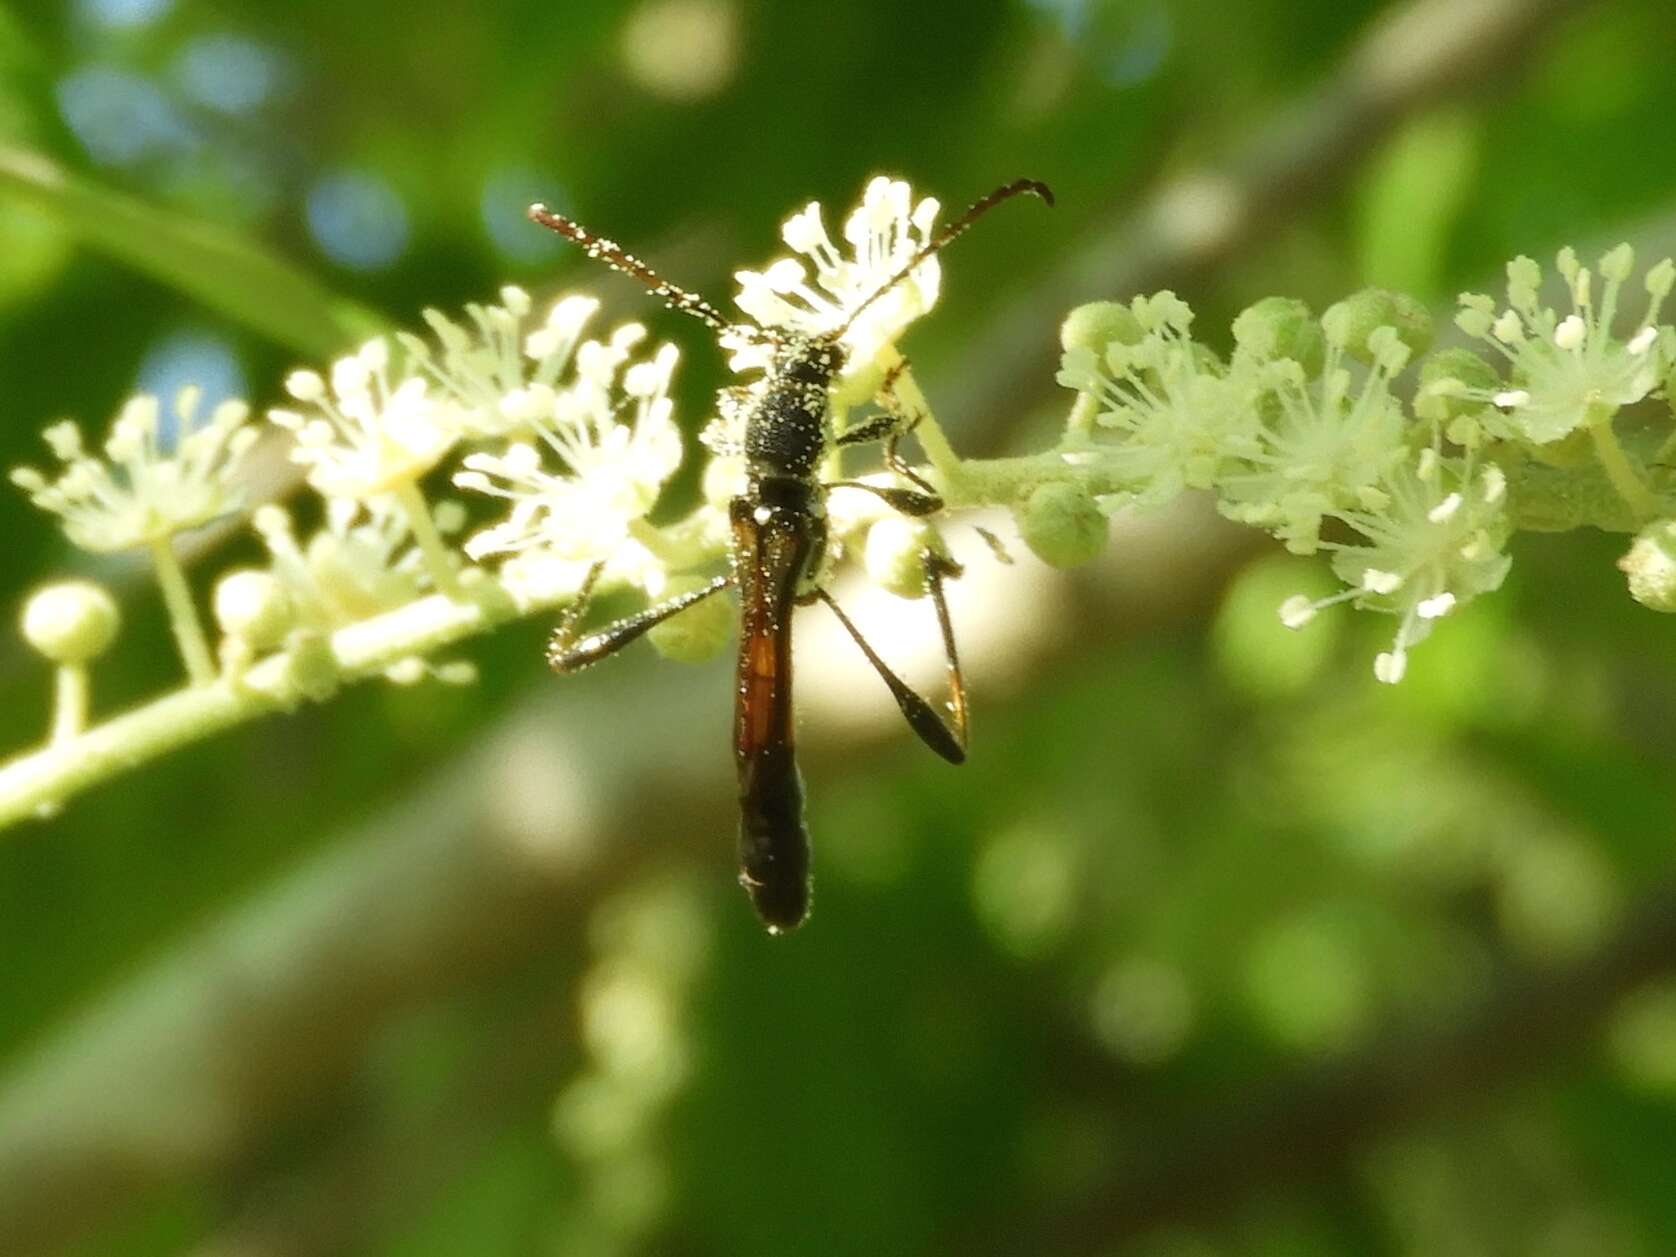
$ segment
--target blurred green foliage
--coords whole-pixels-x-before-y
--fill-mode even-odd
[[[978,744],[959,775],[917,753],[824,751],[809,771],[821,875],[815,920],[789,943],[764,939],[729,881],[729,833],[689,843],[565,923],[536,963],[424,1002],[370,1035],[353,1081],[291,1102],[241,1160],[122,1203],[77,1251],[135,1256],[188,1251],[308,1174],[333,1182],[341,1159],[408,1187],[397,1209],[343,1189],[344,1239],[289,1238],[282,1252],[783,1255],[1020,1251],[1202,1257],[1412,1254],[1625,1257],[1676,1252],[1676,953],[1636,963],[1621,1012],[1535,1008],[1462,1086],[1421,1084],[1349,1130],[1284,1104],[1290,1088],[1490,1001],[1512,974],[1586,962],[1643,913],[1671,907],[1676,681],[1668,627],[1623,597],[1615,537],[1526,538],[1507,589],[1434,636],[1400,688],[1376,687],[1365,667],[1387,626],[1335,615],[1292,637],[1274,621],[1280,597],[1324,583],[1320,568],[1263,554],[1216,595],[1140,616],[1084,590],[1062,645],[1006,696],[975,674]],[[121,211],[92,223],[86,201],[0,188],[0,464],[36,459],[41,426],[63,413],[97,424],[135,387],[173,387],[190,375],[265,404],[300,354],[519,282],[543,292],[578,283],[684,341],[683,420],[700,427],[722,364],[703,338],[521,222],[522,204],[540,197],[631,243],[710,294],[773,252],[779,220],[810,198],[844,205],[872,172],[895,171],[953,204],[1020,173],[1051,182],[1060,210],[989,225],[947,261],[944,301],[909,346],[933,399],[990,318],[1176,170],[1231,157],[1331,73],[1392,5],[1315,0],[974,0],[966,4],[736,0],[496,0],[475,5],[174,0],[45,0],[0,7],[0,150],[38,154]],[[529,625],[477,645],[478,687],[367,688],[172,757],[0,842],[0,1058],[16,1067],[92,999],[124,986],[361,822],[375,821],[541,692],[540,719],[562,729],[567,707]],[[1417,112],[1388,142],[1274,214],[1236,263],[1180,285],[1209,325],[1272,292],[1323,304],[1369,282],[1402,286],[1441,309],[1519,252],[1676,242],[1676,167],[1670,160],[1676,10],[1663,0],[1581,5],[1480,91]],[[97,691],[101,706],[137,701],[177,669],[157,599],[130,581],[128,630]],[[0,496],[11,598],[50,573],[89,568],[16,493]],[[0,651],[0,741],[32,745],[46,720],[48,672],[15,645]],[[439,1101],[534,1017],[490,1104],[460,1114]],[[673,735],[709,757],[726,800],[725,663],[713,715]],[[1063,404],[1045,379],[1012,381],[1020,433]],[[269,270],[198,269],[167,254],[205,242]],[[1239,1124],[1277,1098],[1272,1127]]]

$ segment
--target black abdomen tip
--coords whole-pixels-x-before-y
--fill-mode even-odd
[[[742,872],[740,880],[750,896],[759,918],[771,934],[788,933],[802,924],[809,914],[810,888],[807,876],[780,878],[765,882],[754,882]]]
[[[808,915],[810,900],[810,865],[808,837],[800,823],[760,828],[748,822],[741,827],[739,881],[746,890],[761,921],[772,933],[786,933],[800,926]]]

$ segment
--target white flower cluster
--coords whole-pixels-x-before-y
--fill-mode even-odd
[[[438,392],[461,408],[460,427],[467,436],[490,439],[528,431],[531,420],[551,410],[555,392],[582,342],[582,331],[600,305],[595,298],[574,294],[553,303],[540,327],[525,326],[532,307],[531,297],[519,287],[507,286],[500,291],[501,305],[467,304],[469,328],[430,308],[423,315],[436,337],[436,347],[409,332],[396,335],[416,371],[430,381]]]
[[[393,378],[388,341],[377,337],[332,365],[329,382],[313,371],[299,369],[286,379],[286,389],[307,410],[272,409],[268,418],[295,434],[292,460],[307,468],[309,483],[328,499],[372,500],[412,484],[439,463],[461,435],[460,413],[448,400],[432,394],[425,378],[397,373]]]
[[[1300,628],[1323,607],[1342,601],[1398,616],[1399,626],[1391,649],[1376,656],[1375,677],[1390,684],[1401,680],[1406,671],[1408,650],[1430,633],[1433,623],[1472,598],[1499,589],[1512,563],[1504,551],[1512,529],[1506,506],[1506,477],[1495,463],[1479,464],[1470,449],[1459,459],[1446,459],[1431,445],[1383,481],[1388,497],[1381,509],[1346,510],[1340,517],[1364,537],[1361,543],[1322,543],[1334,551],[1333,569],[1349,587],[1338,596],[1312,601],[1297,595],[1283,603],[1279,613],[1287,627]]]
[[[457,556],[440,541],[447,511],[426,505],[419,484],[462,446],[467,449],[453,483],[507,503],[507,514],[467,539],[461,549],[470,560],[499,559],[503,587],[525,605],[562,597],[595,562],[655,594],[666,583],[671,548],[645,520],[684,453],[670,392],[678,354],[671,344],[645,348],[646,329],[630,323],[597,340],[584,334],[600,303],[588,296],[563,296],[538,316],[528,293],[509,285],[494,304],[468,304],[461,319],[426,310],[429,334],[373,338],[323,372],[295,370],[284,381],[292,403],[267,415],[291,437],[290,456],[327,504],[322,527],[300,542],[285,510],[266,506],[254,520],[272,558],[260,581],[247,571],[235,588],[291,608],[284,620],[318,631],[388,611],[432,590],[465,597]],[[100,457],[85,448],[78,428],[66,421],[45,434],[65,466],[55,480],[27,467],[12,473],[37,504],[60,515],[73,542],[95,552],[158,544],[243,506],[240,463],[259,433],[242,402],[227,402],[199,423],[197,391],[187,389],[167,416],[152,397],[135,397],[123,408]],[[777,331],[822,337],[843,328],[850,367],[839,389],[879,378],[882,354],[936,300],[940,271],[933,258],[849,321],[930,240],[938,203],[914,199],[906,183],[874,179],[842,228],[847,250],[833,245],[814,202],[785,222],[784,239],[805,261],[784,257],[762,272],[740,271],[738,304],[759,323],[734,340],[759,350]],[[207,655],[184,579],[165,544],[158,558],[194,673],[201,679]],[[688,530],[710,558],[725,544],[724,501],[709,493],[698,525]],[[746,405],[761,381],[732,392]]]
[[[1170,292],[1138,299],[1070,321],[1060,382],[1081,392],[1093,408],[1093,424],[1068,443],[1128,490],[1103,499],[1104,507],[1157,504],[1185,488],[1211,490],[1225,516],[1269,530],[1297,554],[1327,550],[1347,590],[1317,602],[1293,597],[1280,609],[1283,623],[1299,628],[1325,606],[1344,601],[1398,618],[1393,645],[1375,661],[1377,679],[1393,683],[1404,675],[1409,651],[1439,619],[1476,596],[1498,588],[1509,568],[1505,547],[1512,530],[1505,474],[1478,450],[1445,441],[1441,425],[1414,422],[1392,388],[1423,336],[1410,307],[1392,294],[1371,291],[1342,302],[1316,321],[1296,303],[1264,301],[1235,322],[1235,352],[1225,361],[1190,338],[1191,311]],[[1071,327],[1104,329],[1099,345],[1071,337]]]
[[[430,583],[419,553],[414,549],[406,515],[380,504],[368,505],[345,497],[328,501],[324,523],[304,544],[298,541],[290,513],[272,503],[257,509],[251,521],[270,553],[271,571],[288,594],[303,623],[326,630],[399,607],[428,590]]]
[[[705,483],[705,503],[680,525],[657,529],[646,519],[684,455],[671,392],[678,353],[672,345],[647,346],[645,328],[629,323],[597,339],[586,336],[599,301],[581,294],[561,297],[539,313],[527,292],[509,285],[494,303],[470,304],[459,317],[424,311],[428,333],[375,337],[321,371],[298,369],[283,381],[290,404],[268,411],[272,429],[325,505],[319,526],[303,538],[284,507],[264,505],[251,520],[270,552],[266,567],[227,573],[211,600],[222,641],[212,650],[190,584],[170,543],[175,535],[244,509],[244,458],[262,433],[243,402],[228,401],[201,418],[199,392],[185,389],[167,414],[151,396],[136,396],[122,408],[101,451],[89,451],[74,423],[54,425],[45,438],[64,465],[56,476],[20,467],[11,476],[42,507],[60,516],[70,540],[90,551],[149,550],[187,670],[196,685],[221,675],[238,684],[261,654],[282,648],[317,657],[334,629],[398,610],[433,593],[497,605],[546,606],[571,596],[595,564],[655,596],[677,572],[719,559],[728,545],[727,502],[738,490],[738,459],[717,459]],[[739,274],[738,305],[757,322],[726,333],[741,370],[761,369],[763,351],[784,338],[841,336],[848,366],[833,392],[873,393],[902,331],[935,302],[941,271],[932,258],[892,285],[905,265],[930,241],[939,206],[895,180],[872,180],[835,245],[814,202],[785,222],[783,239],[799,256]],[[458,502],[427,503],[422,484],[455,456],[454,485],[502,502],[507,512],[458,544],[444,543],[470,513]],[[764,386],[758,378],[726,393],[739,419]],[[468,564],[498,561],[498,584]]]
[[[1622,290],[1634,269],[1634,251],[1624,243],[1602,257],[1597,270],[1603,282],[1597,302],[1593,271],[1580,265],[1571,248],[1560,250],[1555,265],[1569,292],[1572,312],[1563,316],[1540,302],[1541,267],[1524,255],[1507,264],[1507,305],[1498,313],[1494,299],[1482,294],[1463,294],[1456,325],[1505,360],[1512,379],[1487,389],[1449,378],[1432,384],[1433,392],[1493,406],[1506,417],[1489,416],[1489,432],[1542,445],[1557,441],[1580,429],[1609,421],[1619,408],[1643,400],[1663,381],[1676,359],[1676,331],[1657,322],[1676,277],[1676,264],[1667,258],[1650,269],[1643,279],[1648,299],[1643,316],[1624,339],[1614,334]]]
[[[392,372],[388,343],[378,339],[333,366],[330,385],[311,372],[297,372],[286,383],[294,397],[311,405],[311,414],[275,411],[272,418],[298,434],[294,458],[310,468],[311,483],[331,500],[366,503],[365,521],[351,526],[355,510],[331,513],[324,554],[350,556],[359,569],[379,559],[401,585],[428,574],[436,587],[452,588],[451,558],[443,553],[430,511],[417,504],[415,484],[459,444],[470,447],[454,483],[510,502],[508,518],[475,534],[462,547],[470,559],[513,555],[501,572],[508,589],[521,601],[540,600],[574,587],[594,560],[633,570],[645,585],[658,586],[662,573],[629,531],[649,511],[681,458],[682,443],[668,394],[677,351],[667,344],[637,362],[645,329],[628,323],[602,341],[583,338],[598,301],[582,296],[562,297],[537,319],[527,293],[508,286],[497,305],[469,305],[465,324],[427,310],[435,340],[399,335],[401,370]],[[409,539],[427,556],[422,568],[403,545]]]
[[[761,271],[739,270],[736,303],[764,329],[782,329],[810,336],[827,335],[845,326],[857,309],[882,288],[930,241],[941,204],[932,197],[915,202],[908,183],[879,176],[866,185],[861,204],[844,221],[842,235],[850,250],[847,254],[832,244],[819,203],[812,202],[785,222],[782,233],[785,243],[802,258],[778,258]],[[886,366],[881,360],[910,324],[930,310],[938,298],[941,268],[934,255],[917,265],[911,274],[856,316],[840,339],[848,354],[846,367],[836,384],[835,400],[844,405],[871,397]],[[762,359],[746,350],[735,359],[736,367],[762,366]]]
[[[666,345],[636,360],[645,329],[627,324],[603,341],[583,340],[581,331],[598,304],[585,296],[561,298],[536,322],[527,295],[509,287],[499,305],[468,308],[469,328],[429,311],[435,345],[411,336],[371,340],[321,373],[295,370],[284,383],[295,405],[269,412],[272,422],[293,436],[291,456],[327,503],[321,528],[300,542],[286,510],[263,506],[254,521],[272,556],[260,588],[290,608],[286,621],[315,632],[394,610],[436,588],[458,594],[453,558],[439,540],[464,520],[459,504],[425,505],[418,483],[463,442],[476,446],[457,482],[511,501],[511,515],[464,544],[470,558],[514,553],[506,581],[515,598],[527,593],[519,573],[549,582],[536,592],[553,598],[577,586],[576,563],[623,559],[648,588],[662,584],[662,568],[629,535],[632,522],[644,517],[681,458],[682,442],[668,394],[677,351]],[[61,516],[69,538],[87,550],[108,551],[166,543],[159,559],[196,679],[204,680],[202,632],[166,544],[172,536],[242,508],[241,462],[259,433],[242,402],[226,402],[200,423],[198,392],[185,390],[169,416],[148,396],[134,397],[118,415],[101,457],[87,450],[76,426],[68,421],[47,431],[47,441],[66,465],[55,480],[29,467],[11,473],[37,504]],[[233,607],[231,592],[257,588],[253,573],[242,572],[215,605]],[[554,586],[551,560],[564,565],[564,581]]]
[[[1093,397],[1099,404],[1097,423],[1105,435],[1104,453],[1120,477],[1135,486],[1135,501],[1151,506],[1172,498],[1184,488],[1209,489],[1261,451],[1257,402],[1261,381],[1254,370],[1228,371],[1215,355],[1190,339],[1192,313],[1186,303],[1168,291],[1135,299],[1130,307],[1137,333],[1133,340],[1112,340],[1102,354],[1083,345],[1067,349],[1058,382]]]
[[[663,569],[632,535],[633,523],[644,518],[682,458],[682,435],[674,421],[669,389],[678,354],[673,345],[661,345],[648,360],[633,361],[633,352],[646,333],[638,324],[620,327],[607,342],[584,342],[577,351],[575,377],[570,386],[556,390],[545,385],[542,405],[526,411],[531,437],[510,442],[500,453],[470,453],[454,479],[457,486],[507,500],[511,510],[504,521],[473,536],[464,548],[473,559],[509,554],[516,560],[502,571],[517,593],[521,585],[545,588],[544,572],[568,580],[594,562],[603,562],[652,592],[662,591]]]
[[[1221,478],[1222,510],[1229,518],[1269,529],[1295,553],[1311,554],[1319,547],[1322,522],[1333,515],[1348,519],[1353,512],[1376,512],[1389,506],[1393,498],[1387,482],[1405,452],[1406,415],[1389,387],[1408,362],[1410,351],[1391,326],[1380,326],[1366,337],[1365,352],[1371,364],[1358,380],[1345,361],[1352,318],[1342,305],[1323,316],[1324,362],[1319,374],[1311,379],[1299,363],[1286,357],[1269,361],[1258,374],[1266,403],[1258,412],[1257,449],[1240,460],[1246,465]]]
[[[1510,563],[1504,550],[1515,525],[1505,465],[1563,462],[1540,448],[1587,430],[1595,441],[1566,459],[1598,457],[1596,470],[1633,514],[1644,515],[1662,503],[1645,478],[1658,466],[1620,446],[1611,422],[1621,409],[1657,393],[1676,367],[1676,331],[1658,321],[1676,274],[1668,258],[1645,273],[1645,310],[1627,333],[1616,330],[1635,255],[1623,244],[1588,269],[1566,248],[1556,261],[1571,307],[1563,314],[1540,301],[1541,268],[1524,256],[1509,264],[1506,307],[1480,295],[1463,295],[1458,327],[1493,350],[1504,370],[1465,349],[1446,349],[1428,359],[1411,414],[1394,385],[1430,337],[1429,321],[1413,300],[1371,289],[1314,318],[1300,304],[1273,297],[1247,310],[1234,324],[1235,349],[1226,362],[1190,338],[1191,311],[1171,293],[1085,307],[1068,320],[1061,383],[1079,391],[1093,420],[1074,427],[1066,448],[1104,468],[1125,491],[1102,499],[1104,508],[1160,502],[1186,487],[1212,490],[1224,515],[1272,532],[1297,554],[1327,550],[1346,590],[1328,599],[1291,598],[1280,608],[1283,623],[1299,628],[1327,605],[1343,601],[1397,617],[1393,645],[1374,662],[1378,680],[1395,683],[1405,674],[1409,651],[1439,619],[1502,583]]]
[[[177,397],[172,415],[164,415],[156,398],[145,394],[131,398],[116,416],[101,459],[88,451],[76,423],[66,420],[45,430],[45,440],[65,466],[55,480],[30,467],[15,468],[10,475],[38,507],[61,516],[66,533],[76,545],[93,552],[110,552],[150,545],[237,509],[243,501],[238,481],[239,466],[258,433],[247,425],[248,407],[240,401],[224,401],[201,425],[197,420],[201,392],[187,387]]]

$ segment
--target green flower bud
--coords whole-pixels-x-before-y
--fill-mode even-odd
[[[1320,374],[1324,359],[1324,339],[1320,325],[1312,311],[1303,301],[1272,295],[1248,307],[1235,319],[1232,328],[1234,339],[1241,350],[1264,362],[1284,358],[1298,363],[1310,379]]]
[[[1432,343],[1434,332],[1431,316],[1424,304],[1407,294],[1378,288],[1367,288],[1328,308],[1322,319],[1323,327],[1342,344],[1346,353],[1365,364],[1372,365],[1373,357],[1368,348],[1368,338],[1379,327],[1390,326],[1413,356],[1424,353]]]
[[[1103,301],[1084,304],[1072,310],[1061,325],[1061,341],[1064,349],[1084,348],[1101,355],[1113,342],[1128,345],[1139,343],[1144,333],[1137,318],[1127,305],[1116,302]]]
[[[248,569],[231,573],[220,580],[215,589],[213,607],[217,622],[227,636],[240,639],[257,652],[279,646],[295,621],[295,609],[287,589],[270,572]]]
[[[1415,412],[1420,418],[1445,422],[1483,410],[1486,403],[1468,397],[1468,389],[1483,394],[1492,394],[1503,386],[1493,365],[1469,349],[1454,347],[1440,350],[1427,356],[1422,363],[1419,374],[1420,384],[1415,400]]]
[[[1617,564],[1626,575],[1631,596],[1648,609],[1664,612],[1676,611],[1676,520],[1667,519],[1658,521],[1644,528]]]
[[[941,549],[940,539],[934,530],[923,522],[892,515],[884,517],[872,525],[867,534],[864,551],[864,563],[870,579],[882,588],[901,598],[918,599],[927,593],[927,575],[924,557],[927,549]]]
[[[1015,515],[1022,537],[1031,550],[1045,562],[1057,567],[1070,567],[1091,561],[1102,553],[1107,543],[1109,530],[1107,517],[1088,492],[1079,486],[1065,482],[1050,482],[1035,489],[1021,506],[1015,508]]]
[[[52,662],[62,665],[77,665],[85,663],[100,655],[113,641],[120,627],[120,613],[116,603],[102,587],[86,581],[69,581],[45,587],[33,595],[26,604],[21,621],[22,634],[31,646]]]
[[[679,662],[698,663],[710,658],[724,648],[735,630],[736,612],[727,598],[711,596],[677,614],[648,631],[647,637],[656,651],[665,657]],[[694,591],[709,582],[696,577],[682,576],[669,580],[664,596],[673,597]]]

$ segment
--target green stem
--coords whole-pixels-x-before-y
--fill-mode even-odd
[[[86,664],[61,664],[56,668],[53,718],[50,735],[50,745],[60,745],[81,733],[86,723],[90,696],[89,674]]]
[[[912,431],[935,469],[947,481],[953,482],[959,479],[962,463],[937,421],[928,401],[912,376],[911,367],[892,349],[887,356],[881,359],[887,370],[900,368],[892,384],[892,390],[905,415],[914,424]]]
[[[1127,491],[1135,486],[1121,478],[1092,452],[1064,451],[1018,457],[967,461],[960,464],[956,476],[937,475],[938,487],[950,508],[967,508],[993,505],[1010,506],[1023,499],[1033,489],[1050,482],[1067,482],[1080,485],[1092,495],[1101,496]]]
[[[459,602],[433,594],[377,617],[344,626],[327,637],[315,634],[255,663],[238,678],[223,677],[185,687],[43,748],[0,764],[0,828],[51,811],[75,794],[135,769],[168,752],[269,713],[285,711],[335,692],[336,683],[379,677],[399,659],[431,655],[453,643],[484,632],[516,615],[510,595]],[[524,614],[537,614],[567,603],[576,591],[566,590],[525,606]],[[321,664],[329,666],[332,684],[319,685]]]
[[[214,680],[215,671],[204,631],[184,572],[168,537],[154,539],[150,546],[155,569],[173,632],[192,684],[199,687]]]
[[[1589,429],[1599,461],[1613,487],[1624,502],[1643,522],[1656,518],[1661,512],[1660,502],[1644,482],[1621,446],[1609,416],[1591,424]]]
[[[930,461],[940,491],[949,507],[1009,506],[1022,499],[1031,489],[1050,481],[1069,481],[1083,485],[1094,496],[1126,491],[1134,486],[1120,480],[1100,459],[1097,451],[1056,451],[1024,457],[987,460],[961,460],[937,422],[929,404],[902,358],[893,355],[886,367],[902,366],[892,385],[895,397],[909,418],[916,421],[913,431]],[[1074,434],[1079,424],[1091,430],[1095,411],[1093,400],[1080,397],[1070,416]]]
[[[452,553],[439,533],[423,495],[415,483],[408,481],[395,491],[395,496],[407,516],[410,529],[420,549],[422,559],[435,587],[452,599],[459,600],[463,597]]]

